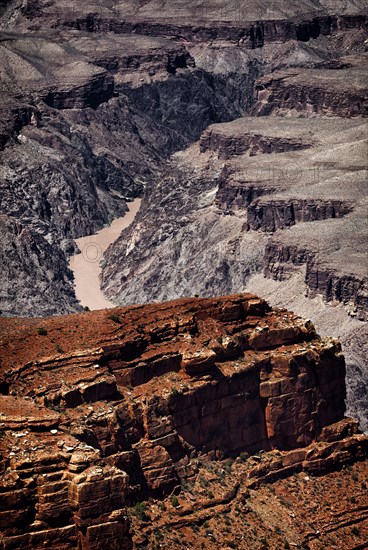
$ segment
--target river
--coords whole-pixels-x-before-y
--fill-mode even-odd
[[[115,305],[104,296],[101,290],[99,277],[101,272],[100,262],[105,251],[120,235],[122,231],[132,223],[140,207],[141,199],[136,199],[128,204],[129,211],[123,217],[115,219],[110,226],[102,229],[95,234],[76,239],[75,241],[82,253],[70,257],[69,267],[73,271],[75,283],[75,293],[82,306],[87,307],[92,310],[116,307]]]

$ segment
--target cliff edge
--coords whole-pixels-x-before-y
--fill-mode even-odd
[[[297,485],[311,480],[308,491],[319,477],[335,491],[343,479],[345,495],[356,500],[353,475],[363,484],[367,464],[368,438],[358,432],[357,422],[345,417],[345,364],[338,341],[318,336],[312,324],[283,309],[271,309],[265,301],[250,294],[207,299],[185,298],[171,302],[47,318],[0,318],[2,339],[0,401],[1,455],[2,479],[0,497],[2,508],[0,515],[3,548],[80,548],[84,549],[150,547],[180,548],[181,529],[189,529],[201,548],[235,547],[240,548],[264,548],[253,531],[260,525],[266,535],[271,530],[270,521],[256,514],[256,506],[262,507],[265,486],[275,485],[274,492],[284,490],[291,477]],[[291,540],[302,543],[340,538],[344,523],[317,535],[300,520],[299,527],[273,529],[272,549]],[[367,491],[359,492],[359,507],[349,517],[349,526],[360,524],[359,538],[365,536]],[[235,513],[231,537],[219,525]],[[274,504],[280,514],[290,514],[286,504]],[[247,514],[249,529],[241,530],[241,516]],[[208,520],[218,525],[208,536]],[[300,516],[301,510],[296,504],[293,514]],[[358,536],[349,532],[346,543]],[[324,518],[322,508],[317,517]]]

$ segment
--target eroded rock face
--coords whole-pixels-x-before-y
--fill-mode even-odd
[[[13,248],[12,261],[2,270],[7,296],[1,296],[1,310],[6,314],[56,314],[78,310],[67,266],[67,256],[75,251],[74,238],[95,232],[112,219],[126,213],[126,201],[142,195],[144,190],[160,185],[162,167],[171,154],[198,139],[210,124],[233,120],[246,114],[312,117],[359,117],[365,114],[363,57],[366,35],[364,2],[340,2],[332,8],[329,2],[304,1],[300,6],[285,0],[267,6],[260,0],[246,6],[241,3],[201,2],[184,6],[174,1],[162,9],[157,3],[113,2],[104,7],[100,2],[77,6],[72,3],[37,0],[22,5],[15,1],[3,3],[0,17],[2,89],[0,139],[4,167],[0,176],[1,196],[0,213],[28,227],[38,244],[36,259],[30,258],[31,269],[27,271],[23,249],[13,231],[8,231],[1,255],[6,258],[9,246]],[[229,136],[212,130],[201,137],[201,152],[217,152],[221,162],[236,156],[297,151],[311,144],[310,139],[285,135],[269,137],[260,132]],[[220,260],[206,291],[213,287],[213,294],[243,290],[243,277],[237,277],[232,290],[227,279],[234,261]],[[252,246],[250,257],[244,258],[247,274],[262,269],[259,251]],[[120,302],[126,274],[119,274],[119,289],[113,280],[106,290]],[[47,260],[50,245],[58,259],[58,268]],[[133,301],[140,301],[147,291],[142,284]],[[164,298],[182,296],[181,285],[176,285],[181,291],[174,295],[168,287]],[[207,188],[205,182],[199,192],[202,200]],[[148,288],[148,301],[157,298]],[[248,223],[254,230],[259,223]],[[267,227],[281,225],[272,221]],[[14,280],[14,272],[22,275]]]
[[[362,159],[366,133],[365,124],[362,120],[322,119],[318,121],[276,117],[269,120],[264,117],[245,117],[227,124],[215,125],[204,132],[199,143],[176,155],[161,175],[159,182],[146,192],[146,198],[134,223],[106,253],[107,264],[103,272],[103,288],[109,297],[124,303],[132,303],[138,296],[140,301],[167,299],[194,292],[203,295],[214,295],[217,288],[221,293],[234,292],[245,287],[251,274],[264,270],[267,277],[268,251],[271,243],[280,240],[286,245],[298,240],[317,262],[331,272],[351,273],[364,287],[365,264],[361,248],[366,224],[363,205],[366,172]],[[344,302],[355,299],[353,291],[348,299],[347,290],[344,296],[334,298]],[[352,260],[348,267],[344,268],[344,260],[350,254]],[[155,250],[156,261],[152,262],[152,250]],[[322,284],[319,290],[328,299]]]
[[[349,407],[359,403],[359,417],[366,428],[366,376],[357,377],[357,372],[365,372],[367,332],[366,287],[366,170],[363,158],[366,145],[366,123],[358,117],[351,119],[333,118],[248,117],[233,122],[211,126],[196,144],[174,156],[156,185],[147,191],[140,211],[134,223],[106,253],[106,265],[103,271],[102,286],[109,298],[124,303],[144,302],[169,299],[195,293],[201,296],[235,292],[246,288],[259,273],[280,282],[279,305],[287,303],[301,314],[307,309],[309,314],[325,333],[340,337],[348,358],[348,375],[355,392],[349,394]],[[265,280],[260,286],[252,286],[251,291],[266,293],[268,284]],[[333,319],[336,305],[345,309],[344,318]],[[309,304],[295,304],[301,296],[309,297]],[[361,342],[358,346],[352,343],[358,330]],[[330,320],[325,324],[324,314],[330,308]],[[352,318],[362,320],[362,325],[351,323]],[[285,290],[286,302],[282,302],[282,286]],[[346,334],[341,329],[342,323],[346,326]],[[298,277],[297,287],[292,283]]]
[[[351,314],[358,317],[362,320],[366,320],[367,300],[367,286],[368,282],[366,278],[357,278],[354,274],[340,273],[336,270],[331,269],[326,265],[319,263],[314,253],[306,249],[302,246],[285,246],[276,240],[269,243],[266,249],[266,264],[265,271],[266,275],[278,280],[284,280],[288,278],[292,272],[293,266],[306,265],[306,281],[311,295],[317,292],[322,293],[325,299],[330,301],[334,300],[348,304],[352,307]]]
[[[83,32],[49,30],[49,36],[18,32],[2,34],[3,89],[5,101],[1,103],[0,144],[2,148],[1,195],[1,214],[9,218],[8,229],[13,228],[12,219],[28,227],[38,244],[38,261],[27,271],[23,260],[24,252],[14,231],[2,241],[2,256],[6,257],[10,245],[14,248],[10,261],[4,263],[2,286],[7,290],[1,298],[1,310],[6,314],[56,314],[78,310],[67,264],[68,256],[75,251],[74,238],[93,233],[115,217],[123,215],[127,211],[126,201],[142,195],[144,186],[149,184],[159,165],[173,152],[199,137],[208,124],[241,116],[251,103],[253,81],[258,74],[257,61],[250,60],[241,72],[234,69],[233,75],[215,75],[195,67],[195,62],[183,45],[167,39],[144,36],[139,38],[129,35],[115,36],[102,33],[96,37]],[[50,244],[59,258],[58,269],[44,261]],[[11,290],[9,283],[14,273],[22,274]],[[47,290],[40,282],[46,279],[50,282]],[[58,285],[59,277],[65,278],[65,284]],[[17,68],[13,72],[7,68],[12,65]]]
[[[263,116],[272,114],[302,116],[314,116],[318,115],[347,117],[364,116],[368,115],[365,93],[365,81],[366,77],[360,68],[348,64],[343,71],[330,69],[326,76],[326,71],[311,69],[298,73],[292,70],[281,73],[276,72],[269,77],[264,77],[255,83],[255,104],[250,112],[254,115]],[[344,87],[347,78],[349,84]]]
[[[127,507],[149,496],[163,498],[195,475],[194,457],[205,455],[220,458],[264,450],[282,452],[282,459],[276,457],[261,468],[250,467],[244,482],[254,489],[257,484],[300,469],[321,473],[366,456],[368,439],[357,433],[357,423],[343,419],[345,408],[345,364],[337,341],[318,337],[311,322],[303,320],[284,310],[272,311],[266,302],[253,295],[247,294],[213,299],[184,299],[169,303],[115,309],[111,315],[106,311],[43,319],[41,332],[39,321],[32,319],[2,319],[3,348],[1,358],[1,396],[0,401],[2,488],[0,496],[4,511],[0,517],[4,548],[23,547],[32,548],[44,544],[65,548],[98,549],[111,540],[111,548],[131,548]]]

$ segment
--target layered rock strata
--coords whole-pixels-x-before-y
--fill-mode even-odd
[[[359,67],[348,64],[335,70],[330,68],[328,72],[320,69],[307,69],[302,73],[292,70],[274,73],[258,80],[255,85],[255,103],[251,110],[251,114],[257,116],[264,116],[274,114],[283,116],[292,114],[296,116],[338,116],[348,118],[358,116],[368,116],[368,106],[366,98],[366,71]]]
[[[0,45],[2,52],[2,90],[0,133],[2,168],[0,176],[1,196],[0,213],[7,217],[8,237],[3,243],[2,256],[6,256],[8,246],[16,247],[10,261],[4,263],[1,308],[5,314],[56,314],[78,310],[67,262],[69,255],[77,250],[72,239],[93,233],[127,210],[126,201],[142,195],[145,185],[149,184],[159,165],[174,151],[197,139],[208,124],[237,117],[243,114],[251,102],[253,81],[258,74],[257,61],[249,60],[242,71],[230,68],[231,81],[223,74],[214,75],[195,67],[195,62],[183,45],[163,38],[123,35],[113,35],[52,31],[48,33],[22,33],[19,28],[16,32],[3,32]],[[17,232],[12,231],[15,222],[31,233],[33,242],[38,242],[37,258],[33,270],[27,270],[22,259],[24,251],[18,244]],[[43,261],[50,245],[60,259],[58,270]],[[13,291],[9,283],[14,272],[22,274]],[[38,282],[48,280],[47,289]],[[64,281],[61,286],[57,284],[61,274]],[[20,282],[26,279],[31,283],[26,285]]]
[[[126,211],[126,201],[142,195],[145,187],[151,187],[161,180],[160,168],[169,155],[195,141],[210,124],[235,119],[247,113],[310,116],[360,116],[365,114],[363,57],[366,35],[366,10],[363,2],[337,2],[332,13],[330,3],[307,0],[299,6],[284,0],[266,6],[261,0],[246,6],[236,2],[183,4],[175,1],[165,5],[165,11],[155,2],[112,2],[105,6],[99,2],[77,6],[67,0],[58,3],[39,0],[21,4],[14,0],[2,4],[1,12],[1,91],[0,143],[4,165],[0,177],[2,215],[9,216],[7,237],[2,256],[6,256],[9,246],[15,247],[9,267],[5,267],[2,284],[8,296],[1,296],[1,310],[6,314],[54,314],[78,310],[66,258],[76,250],[73,239],[94,232]],[[215,145],[215,137],[202,136],[203,151],[218,147],[220,158],[226,160],[235,153],[251,155],[302,149],[309,141],[284,135],[270,140],[261,132],[243,139],[239,135]],[[31,258],[32,270],[27,270],[16,232],[9,232],[19,222],[38,244],[35,258]],[[44,260],[50,245],[60,259],[58,270]],[[218,283],[214,275],[214,294],[226,291],[226,284]],[[12,288],[9,282],[14,272],[22,274]],[[257,261],[247,260],[249,272]],[[226,264],[221,269],[226,276]]]
[[[281,281],[289,278],[296,266],[306,265],[306,271],[305,280],[311,296],[317,293],[321,293],[326,301],[336,301],[348,304],[351,308],[350,315],[356,316],[362,320],[367,320],[368,282],[366,277],[362,278],[348,272],[344,273],[336,269],[332,269],[327,265],[319,262],[313,250],[309,250],[301,246],[285,245],[273,239],[266,248],[265,256],[266,260],[265,265],[265,275]]]
[[[131,548],[127,507],[149,496],[162,499],[196,474],[194,457],[204,455],[220,458],[265,450],[280,450],[284,455],[257,469],[251,466],[243,482],[251,488],[302,468],[315,473],[330,471],[367,456],[367,439],[358,433],[356,423],[344,419],[345,367],[338,341],[318,337],[312,324],[284,310],[271,311],[267,303],[253,295],[248,294],[215,299],[184,299],[160,305],[140,306],[42,320],[32,319],[2,319],[1,391],[0,406],[2,483],[0,497],[4,509],[0,516],[3,548],[36,548],[47,543],[56,548],[98,549],[109,542],[111,548]]]
[[[273,242],[283,241],[285,247],[294,242],[304,243],[311,259],[331,273],[340,273],[343,278],[350,272],[363,289],[365,282],[364,236],[366,224],[363,204],[366,173],[363,155],[366,145],[366,125],[360,120],[320,119],[317,126],[313,120],[272,118],[272,126],[266,118],[246,117],[238,121],[210,127],[196,145],[175,156],[160,180],[160,185],[148,191],[140,212],[132,227],[106,253],[107,264],[103,273],[103,288],[111,298],[125,303],[133,301],[133,296],[138,296],[141,301],[170,298],[193,291],[203,295],[214,293],[216,288],[226,293],[244,287],[250,274],[264,269],[267,277],[271,274],[269,254]],[[321,278],[314,281],[307,274],[306,283],[310,290],[320,292],[328,301],[333,295],[327,293]],[[344,302],[356,300],[356,290],[351,285],[351,294],[347,286],[344,295],[336,293],[332,298]],[[365,319],[365,300],[360,300],[359,317]],[[147,243],[155,251],[157,262],[152,262],[152,254],[147,252]],[[214,266],[203,278],[203,264]],[[344,258],[348,253],[352,259],[348,266],[343,267]],[[159,284],[159,273],[165,273],[165,285]]]
[[[306,310],[323,332],[340,338],[347,356],[349,388],[348,405],[358,416],[366,430],[367,393],[366,380],[367,305],[366,294],[366,167],[363,159],[366,149],[366,124],[359,117],[349,120],[331,117],[315,119],[311,118],[248,117],[233,122],[214,125],[204,132],[200,141],[174,157],[159,179],[159,184],[148,190],[135,222],[107,252],[102,285],[111,299],[130,304],[135,301],[164,300],[195,293],[205,296],[235,292],[252,284],[251,290],[263,294],[276,287],[262,278],[261,274],[280,283],[276,305],[283,305],[282,298],[302,315]],[[279,143],[291,150],[277,150]],[[255,145],[255,155],[248,154]]]

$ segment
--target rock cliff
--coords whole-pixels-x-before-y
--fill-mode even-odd
[[[276,241],[271,241],[267,246],[265,254],[266,258],[265,269],[266,276],[270,276],[278,280],[282,280],[290,275],[290,266],[306,265],[306,274],[305,278],[307,286],[311,295],[317,292],[323,295],[326,300],[342,302],[350,305],[352,309],[350,314],[359,317],[363,320],[366,320],[368,282],[366,278],[357,278],[354,274],[339,272],[317,261],[314,253],[302,247],[296,247],[291,245],[285,247]]]
[[[107,252],[102,287],[110,299],[124,303],[145,302],[170,299],[195,293],[203,297],[246,289],[252,278],[262,273],[281,282],[287,295],[289,287],[294,289],[290,297],[307,295],[311,305],[303,304],[297,312],[302,314],[306,307],[317,324],[325,306],[312,298],[319,295],[331,305],[341,304],[345,309],[344,321],[337,317],[335,324],[330,320],[323,331],[341,338],[354,379],[354,394],[349,396],[349,408],[359,402],[359,418],[366,427],[366,384],[356,378],[356,367],[366,373],[365,343],[367,339],[367,326],[349,322],[351,317],[366,322],[366,260],[365,253],[367,229],[365,198],[366,167],[363,161],[366,145],[366,123],[360,119],[318,118],[248,117],[233,122],[211,126],[196,144],[175,155],[161,173],[157,184],[148,189],[135,222]],[[277,250],[296,249],[296,260],[286,254],[284,259],[272,255]],[[358,330],[361,337],[360,344],[352,344],[352,335]],[[263,294],[267,289],[267,283],[251,289]],[[351,326],[344,335],[341,331],[341,323]],[[293,276],[298,282],[297,289],[292,283]],[[294,309],[293,302],[285,301]]]
[[[4,548],[37,548],[48,543],[54,548],[98,549],[107,544],[112,548],[129,548],[140,543],[129,522],[149,517],[136,503],[149,498],[166,503],[172,491],[180,497],[181,486],[207,475],[200,461],[217,458],[227,468],[230,459],[241,455],[238,486],[230,489],[227,474],[222,480],[228,496],[214,497],[205,505],[198,500],[199,512],[237,501],[237,495],[300,471],[321,475],[365,459],[368,452],[368,439],[357,431],[357,422],[344,418],[345,366],[339,343],[332,339],[320,339],[310,321],[305,321],[284,310],[272,310],[262,299],[246,294],[213,299],[184,299],[173,302],[43,319],[0,319],[2,332],[0,417],[2,482],[0,495],[2,543]],[[183,512],[190,524],[194,509]],[[211,484],[216,490],[216,475]],[[266,453],[261,459],[257,453]]]
[[[195,140],[210,123],[234,118],[243,114],[250,105],[254,79],[258,75],[257,60],[248,60],[242,71],[230,66],[227,74],[213,74],[196,67],[193,59],[183,45],[161,38],[102,35],[96,38],[89,33],[50,31],[48,37],[38,33],[3,32],[1,40],[3,75],[2,90],[6,100],[1,103],[0,142],[2,149],[2,170],[0,175],[2,215],[13,217],[36,235],[44,257],[49,244],[62,259],[56,272],[42,261],[26,275],[24,263],[14,260],[4,265],[4,283],[15,272],[24,274],[35,291],[31,307],[27,302],[28,285],[19,284],[12,295],[1,299],[1,310],[8,314],[52,314],[78,310],[71,284],[57,285],[60,273],[68,281],[67,258],[76,249],[72,239],[94,232],[127,210],[126,201],[142,195],[145,185],[149,184],[159,165],[173,152]],[[49,277],[50,283],[46,293],[38,282]],[[15,233],[3,244],[18,243]],[[23,251],[17,250],[15,256],[20,257]]]
[[[1,213],[28,227],[39,243],[40,257],[47,257],[49,245],[60,259],[58,270],[42,261],[27,273],[24,262],[13,259],[23,255],[18,249],[4,272],[4,281],[14,280],[13,272],[22,273],[11,296],[1,298],[1,309],[5,314],[62,313],[78,309],[66,265],[68,255],[75,251],[74,238],[94,232],[126,211],[126,201],[142,195],[144,190],[160,182],[166,159],[174,152],[201,138],[201,152],[218,151],[219,158],[225,161],[234,155],[257,155],[302,149],[311,144],[307,136],[274,135],[271,140],[262,131],[243,136],[237,131],[232,137],[214,129],[200,136],[210,124],[237,119],[245,114],[272,115],[361,117],[365,112],[363,59],[366,35],[364,2],[338,2],[332,10],[329,2],[306,1],[300,6],[281,0],[270,7],[260,0],[244,8],[241,3],[196,3],[184,6],[174,1],[163,10],[155,3],[113,2],[104,7],[99,2],[77,6],[68,1],[60,3],[38,0],[22,4],[15,0],[2,4],[0,23],[2,90],[0,131],[3,165],[0,181],[2,194]],[[274,218],[267,226],[280,227],[273,202],[264,218]],[[213,281],[213,293],[225,291],[221,273]],[[1,256],[6,256],[10,242],[17,247],[17,235],[10,235]],[[29,294],[24,279],[35,290],[31,308],[27,305]],[[255,229],[259,224],[259,216],[251,205],[253,220],[248,225]],[[330,196],[315,215],[319,220],[323,209],[330,209]],[[296,207],[304,220],[306,207]],[[247,271],[252,271],[255,263],[255,259],[249,261]],[[349,205],[341,204],[337,211],[345,212]],[[263,193],[254,184],[254,197]],[[47,290],[39,281],[50,281]],[[114,292],[117,301],[123,289]],[[285,210],[292,208],[286,200]],[[226,264],[220,270],[226,275]],[[65,284],[58,285],[61,276]]]
[[[84,2],[33,0],[8,0],[0,4],[0,222],[1,238],[0,343],[0,533],[2,548],[163,548],[319,548],[360,549],[367,544],[367,438],[360,433],[357,421],[345,417],[345,403],[366,429],[367,399],[366,154],[366,88],[367,34],[365,1],[324,0],[231,2]],[[196,294],[206,297],[252,290],[315,320],[324,334],[341,337],[346,365],[337,339],[318,337],[314,325],[283,309],[275,310],[252,294],[202,299],[185,298],[174,302],[58,317],[79,310],[67,257],[76,251],[75,238],[92,233],[127,211],[126,201],[144,196],[138,217],[105,255],[101,286],[108,297],[120,305],[168,300]]]
[[[336,69],[330,68],[328,72],[318,69],[307,69],[302,73],[292,70],[281,72],[276,72],[257,81],[255,85],[255,103],[251,110],[251,114],[259,116],[265,116],[270,114],[304,116],[312,116],[316,115],[350,117],[359,116],[368,114],[365,91],[366,74],[352,64],[347,64]]]

